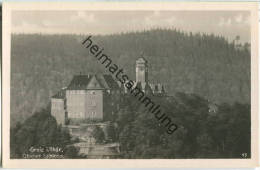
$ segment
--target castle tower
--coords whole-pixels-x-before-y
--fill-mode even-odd
[[[147,60],[143,57],[141,57],[137,59],[136,62],[136,80],[137,84],[139,81],[142,85],[146,85],[144,84],[148,83],[148,67]]]

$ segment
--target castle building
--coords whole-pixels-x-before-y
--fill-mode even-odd
[[[102,121],[106,119],[110,113],[106,113],[106,115],[103,113],[105,112],[104,105],[108,107],[112,107],[116,105],[116,101],[120,99],[117,97],[120,94],[119,87],[116,81],[112,77],[111,75],[77,75],[73,77],[73,78],[68,87],[64,88],[51,98],[51,103],[52,107],[51,108],[51,113],[56,119],[59,124],[65,125],[66,121],[70,122],[82,122],[90,120],[97,120]]]
[[[70,83],[67,87],[62,89],[56,94],[52,97],[51,102],[51,113],[56,119],[58,124],[65,125],[70,125],[84,123],[88,121],[106,121],[119,109],[120,105],[120,99],[127,91],[126,87],[118,82],[110,75],[91,75],[75,75]],[[149,83],[148,78],[148,61],[143,57],[141,57],[136,60],[136,78],[135,85],[146,94],[159,96],[163,96],[166,94],[164,86],[161,84],[157,84]]]
[[[136,61],[136,77],[135,86],[139,86],[139,87],[145,94],[160,95],[165,95],[166,93],[165,88],[162,84],[150,83],[148,80],[148,61],[143,57],[139,57]]]
[[[74,139],[78,139],[80,140],[72,145],[80,148],[79,153],[91,158],[117,158],[120,154],[119,143],[96,144],[92,134],[96,126],[97,127],[101,128],[104,133],[106,141],[110,141],[110,137],[108,134],[109,127],[113,126],[111,121],[116,113],[118,113],[120,108],[124,102],[124,96],[130,95],[128,90],[124,85],[117,81],[110,75],[103,75],[99,74],[91,75],[83,75],[75,75],[67,87],[63,88],[51,98],[51,114],[55,117],[58,124],[69,130],[69,132]],[[163,96],[165,93],[164,87],[160,84],[151,84],[148,80],[148,61],[143,57],[141,57],[136,60],[136,78],[135,85],[146,94],[149,95]]]

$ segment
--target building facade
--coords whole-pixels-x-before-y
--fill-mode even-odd
[[[51,102],[51,114],[55,117],[58,124],[60,124],[64,125],[66,120],[66,107],[65,109],[66,104],[65,97],[65,89],[61,89],[63,90],[60,90],[57,94],[52,97]]]
[[[99,74],[95,75],[75,75],[70,83],[68,87],[64,88],[51,98],[51,113],[56,119],[59,124],[65,125],[70,125],[84,123],[91,121],[103,121],[107,120],[115,114],[116,110],[119,110],[120,103],[121,99],[124,95],[128,93],[126,87],[119,82],[114,80],[113,75],[104,75]],[[148,61],[143,57],[141,57],[136,60],[136,78],[135,85],[146,94],[153,95],[163,96],[166,94],[164,86],[161,84],[154,84],[149,82],[148,77]]]
[[[131,95],[125,86],[118,81],[115,81],[111,75],[101,75],[97,74],[93,75],[87,75],[75,75],[72,79],[68,86],[62,89],[55,95],[51,99],[51,113],[56,119],[57,123],[61,125],[68,130],[73,139],[78,139],[78,142],[74,143],[73,146],[80,148],[79,153],[86,156],[88,158],[116,158],[120,157],[120,144],[110,139],[112,139],[108,132],[109,127],[118,127],[113,124],[113,119],[119,112],[120,107],[122,107],[127,95]],[[165,94],[164,87],[161,85],[148,83],[148,63],[146,59],[141,57],[136,60],[136,78],[135,85],[146,94],[159,96]],[[95,127],[99,127],[104,132],[104,136],[106,143],[96,143],[93,133]]]
[[[58,123],[63,125],[67,124],[82,123],[89,121],[102,121],[111,114],[107,111],[113,111],[114,101],[119,99],[116,95],[120,93],[119,91],[120,89],[116,81],[112,77],[111,75],[75,75],[67,88],[65,88],[52,97],[51,102],[51,113],[56,119]],[[106,101],[106,107],[112,107],[112,109],[108,109],[104,109],[104,101]],[[109,100],[113,98],[113,102]]]

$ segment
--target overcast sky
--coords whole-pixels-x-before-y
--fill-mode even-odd
[[[140,30],[147,30],[158,27],[163,28],[176,28],[185,31],[211,33],[224,36],[230,40],[234,39],[236,35],[240,36],[242,42],[250,42],[250,13],[245,11],[170,11],[14,11],[12,14],[12,33],[46,33],[51,34],[55,33],[100,34],[110,34]]]

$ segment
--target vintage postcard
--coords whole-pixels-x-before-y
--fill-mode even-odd
[[[163,2],[84,2],[38,2],[3,2],[3,156],[3,167],[41,167],[91,168],[100,167],[155,167],[256,167],[258,163],[259,140],[258,121],[258,64],[257,3],[251,2],[210,2],[177,3]]]

